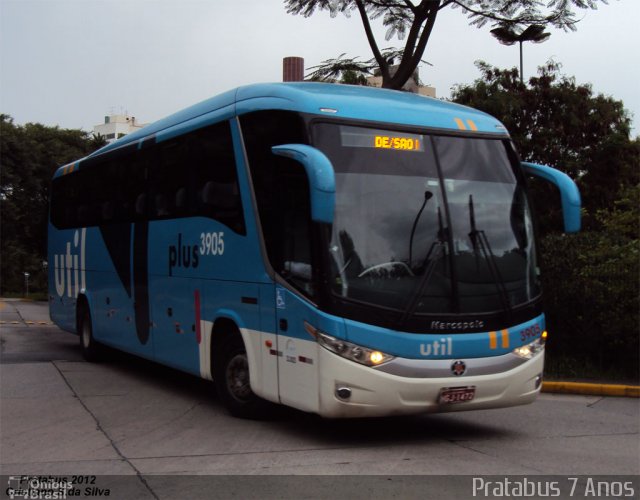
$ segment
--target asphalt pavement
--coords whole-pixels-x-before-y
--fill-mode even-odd
[[[532,405],[496,410],[382,419],[335,421],[284,408],[265,421],[248,421],[230,417],[216,397],[212,383],[125,354],[111,353],[103,363],[86,363],[80,356],[77,336],[62,331],[50,323],[46,304],[4,300],[0,301],[0,472],[4,481],[20,485],[20,478],[42,475],[71,478],[79,490],[72,496],[101,498],[109,488],[112,497],[123,498],[464,498],[474,496],[471,489],[478,481],[492,478],[500,488],[505,481],[535,477],[539,487],[557,485],[565,499],[570,497],[571,477],[581,480],[576,498],[592,497],[589,482],[597,480],[610,490],[627,485],[637,498],[640,494],[640,399],[586,395],[544,394]],[[9,494],[0,483],[0,499]]]

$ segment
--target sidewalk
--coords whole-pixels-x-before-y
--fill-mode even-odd
[[[579,382],[549,381],[543,381],[542,392],[549,393],[559,393],[585,395],[607,396],[620,397],[625,397],[640,398],[640,386],[613,384],[587,383]]]

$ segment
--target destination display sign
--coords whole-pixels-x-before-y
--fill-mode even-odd
[[[372,129],[361,127],[354,127],[346,126],[341,128],[341,141],[343,146],[351,147],[381,149],[400,151],[409,151],[420,152],[424,151],[424,136],[416,134],[412,134],[388,131],[389,130]]]
[[[422,151],[422,144],[421,139],[410,137],[402,137],[386,135],[376,135],[374,138],[374,147],[376,148],[402,150],[409,150],[407,151],[415,150]]]

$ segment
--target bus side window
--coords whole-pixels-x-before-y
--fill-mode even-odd
[[[102,203],[102,222],[104,223],[113,222],[115,218],[115,200],[108,200]]]
[[[76,226],[78,222],[77,219],[77,215],[76,211],[72,205],[68,205],[64,207],[64,214],[62,220],[58,224],[59,226],[64,227],[72,227]]]
[[[203,203],[221,211],[226,210],[232,210],[237,207],[239,193],[237,184],[233,182],[223,182],[207,181],[203,188],[202,195]]]
[[[311,234],[310,230],[311,226],[310,190],[307,176],[305,171],[297,162],[283,158],[278,158],[275,174],[276,181],[280,194],[277,200],[276,209],[280,219],[280,232],[279,236],[282,240],[282,254],[280,258],[280,273],[300,289],[312,296],[312,275]]]
[[[186,217],[200,215],[218,220],[239,234],[246,234],[229,122],[222,122],[158,144],[149,142],[139,150],[135,144],[126,151],[107,153],[105,158],[91,158],[83,162],[79,171],[54,179],[52,186],[51,220],[58,227],[93,226],[113,223]]]
[[[51,220],[52,224],[61,229],[75,227],[78,223],[77,214],[78,188],[77,175],[66,175],[53,179],[51,186]]]
[[[78,170],[53,180],[52,186],[52,222],[58,227],[62,228],[99,226],[113,223],[126,222],[130,219],[130,215],[124,208],[128,203],[126,196],[126,189],[123,189],[123,180],[127,174],[123,169],[123,159],[105,158],[84,160]]]
[[[185,161],[186,153],[186,138],[183,136],[178,138],[163,142],[148,150],[146,160],[149,166],[149,183],[146,201],[148,214],[150,219],[162,219],[178,217],[184,214],[179,214],[175,204],[176,198],[175,194],[176,186],[184,185],[184,179],[187,175]],[[156,151],[158,156],[153,156]],[[145,155],[144,151],[140,153]]]
[[[250,114],[241,118],[243,136],[247,150],[250,168],[266,250],[273,269],[298,289],[308,296],[314,296],[311,239],[311,229],[309,185],[305,170],[299,163],[289,159],[273,155],[271,148],[276,145],[291,143],[307,143],[304,124],[301,118],[294,113],[279,111],[265,111]]]
[[[77,212],[78,216],[78,221],[80,226],[90,226],[95,225],[97,219],[96,214],[95,207],[89,203],[85,203],[78,206]]]
[[[136,151],[137,152],[119,165],[120,169],[121,187],[123,194],[123,201],[121,206],[124,216],[129,221],[140,221],[148,219],[148,205],[147,182],[149,166],[152,156],[152,148]]]
[[[176,211],[179,216],[184,216],[189,214],[189,198],[187,188],[183,186],[178,188],[175,195],[175,203]]]
[[[77,189],[73,189],[76,193],[75,202],[78,225],[84,227],[92,226],[98,224],[102,215],[102,199],[96,195],[96,187],[97,183],[95,165],[88,167],[81,163],[80,169],[67,175],[72,183],[76,185]]]
[[[135,176],[131,169],[131,157],[129,156],[110,161],[109,167],[104,169],[108,172],[108,177],[104,179],[104,190],[108,201],[104,202],[113,206],[113,217],[110,219],[106,218],[107,213],[103,213],[103,223],[126,223],[134,220],[134,204],[137,190],[142,189],[140,186],[135,186]]]
[[[108,224],[122,221],[122,216],[120,207],[121,203],[121,173],[118,162],[113,160],[107,160],[97,167],[95,174],[98,178],[101,189],[95,195],[99,197],[99,201],[101,201],[99,223],[102,224]]]
[[[147,212],[147,196],[146,192],[144,192],[139,194],[136,198],[135,205],[135,214],[136,218],[141,219],[146,218]]]
[[[220,221],[238,234],[246,234],[232,141],[230,127],[228,122],[223,122],[203,129],[196,132],[191,139],[191,146],[189,150],[189,164],[194,176],[193,180],[197,192],[196,197],[199,214]]]

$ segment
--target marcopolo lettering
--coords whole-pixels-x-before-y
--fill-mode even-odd
[[[469,321],[446,322],[442,321],[431,321],[431,330],[465,330],[480,329],[484,328],[485,323],[481,320],[473,320]]]

